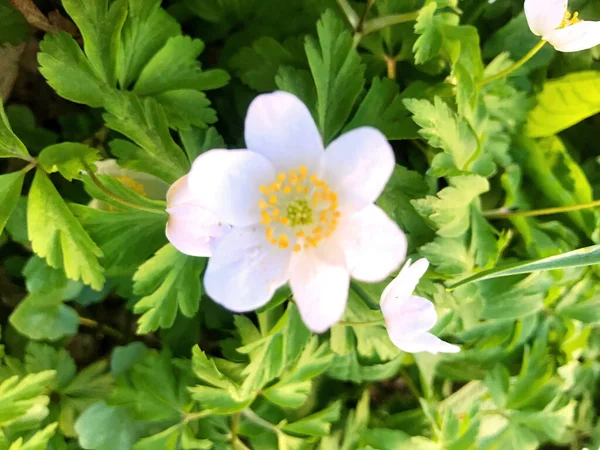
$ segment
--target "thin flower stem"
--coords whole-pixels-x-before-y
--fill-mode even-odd
[[[259,416],[253,411],[250,409],[246,409],[240,413],[247,419],[257,425],[261,427],[269,430],[276,433],[279,433],[279,429],[274,425]]]
[[[347,0],[337,0],[338,5],[339,5],[347,19],[353,29],[357,29],[356,28],[359,22],[359,18],[354,10]]]
[[[373,32],[395,25],[412,21],[415,21],[418,17],[419,11],[413,11],[415,12],[378,17],[370,20],[365,23],[361,31],[363,36],[367,35]]]
[[[79,324],[83,326],[95,329],[105,334],[113,337],[121,341],[125,341],[126,339],[124,334],[114,328],[100,323],[92,319],[81,317],[79,317]]]
[[[188,423],[192,421],[196,420],[212,415],[212,412],[209,410],[204,410],[199,412],[193,413],[189,413],[185,414],[184,419],[184,423]]]
[[[395,58],[390,57],[386,55],[385,59],[387,67],[387,77],[392,80],[396,80],[396,63],[397,65]]]
[[[367,0],[367,2],[358,23],[355,28],[355,31],[362,34],[363,32],[366,18],[372,6],[373,6],[374,0]]]
[[[403,379],[405,381],[408,388],[416,399],[418,399],[422,397],[422,395],[417,387],[412,380],[409,375],[403,367],[400,367],[399,372]]]
[[[231,425],[231,446],[232,450],[236,450],[236,445],[240,418],[240,414],[239,412],[235,414],[234,414],[232,418]]]
[[[500,72],[482,80],[477,85],[482,86],[489,83],[506,77],[513,72],[518,69],[522,66],[529,60],[545,45],[547,41],[542,40],[534,47],[520,60],[515,63],[510,67]]]
[[[130,201],[123,198],[115,194],[107,189],[101,182],[90,167],[86,163],[82,161],[87,173],[94,184],[106,195],[115,201],[129,207],[137,209],[143,211],[157,214],[166,215],[166,211],[159,209],[147,207]]]
[[[502,208],[495,210],[485,211],[481,212],[483,216],[489,219],[500,219],[516,217],[531,217],[549,215],[581,210],[600,207],[600,199],[589,203],[566,206],[526,211],[516,211],[512,212],[507,210],[507,208]]]
[[[380,319],[371,321],[359,322],[355,322],[341,321],[337,323],[337,325],[346,326],[358,327],[367,326],[379,325],[384,323],[384,319],[382,318]]]

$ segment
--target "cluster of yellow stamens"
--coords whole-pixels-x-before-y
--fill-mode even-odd
[[[280,173],[272,184],[259,186],[264,198],[260,200],[258,205],[261,210],[261,225],[265,226],[266,236],[270,243],[281,248],[292,248],[295,252],[311,247],[316,247],[321,240],[329,237],[336,228],[340,214],[338,210],[338,201],[336,193],[331,190],[327,183],[321,180],[314,174],[309,175],[306,166],[301,166],[297,169],[292,169],[287,173]]]
[[[572,14],[571,13],[567,11],[564,16],[562,22],[558,28],[561,29],[571,25],[573,25],[581,21],[578,17],[578,12],[576,12]]]
[[[146,193],[143,185],[130,177],[126,176],[117,176],[116,179],[124,185],[132,190],[141,196],[146,197],[147,195]]]

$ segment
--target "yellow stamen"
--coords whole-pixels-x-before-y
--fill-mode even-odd
[[[301,250],[301,246],[299,244],[295,244],[293,248],[294,253],[295,252],[299,252]]]
[[[301,230],[296,233],[296,237],[301,238],[305,236],[305,232],[302,230]]]
[[[272,214],[273,218],[275,218],[280,215],[280,210],[276,208],[271,211],[271,216]]]
[[[278,244],[279,248],[287,248],[289,247],[289,243],[288,236],[284,234],[283,234],[279,236],[279,240]]]
[[[292,187],[288,185],[286,186],[285,186],[283,190],[284,194],[290,194],[292,191]]]
[[[259,203],[259,208],[264,209],[266,209],[268,206],[267,202],[264,200],[260,200]]]
[[[312,234],[320,234],[323,230],[323,228],[319,226],[318,226],[313,229]]]
[[[272,205],[276,205],[277,203],[277,197],[275,195],[271,195],[269,199],[269,203]]]
[[[261,185],[259,189],[260,189],[261,193],[262,193],[266,195],[270,194],[269,193],[269,190],[267,186],[265,185]]]
[[[300,165],[299,172],[301,176],[306,176],[307,174],[307,170],[306,166],[302,165],[301,167]]]
[[[268,213],[269,212],[263,211],[261,213],[262,218],[261,223],[261,225],[266,225],[270,224],[272,220]]]
[[[284,173],[280,173],[277,178],[277,180],[279,183],[283,183],[284,182],[286,178],[286,174]]]

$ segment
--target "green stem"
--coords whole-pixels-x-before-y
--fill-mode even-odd
[[[159,209],[147,207],[130,201],[123,198],[115,194],[107,189],[101,182],[90,167],[86,163],[82,161],[88,175],[94,184],[106,195],[115,201],[129,207],[143,211],[152,213],[156,214],[167,215],[166,211]]]
[[[232,418],[231,427],[231,446],[232,450],[236,450],[236,445],[238,430],[240,418],[240,414],[239,412],[235,414],[234,414]]]
[[[92,319],[81,317],[79,317],[79,323],[80,325],[95,329],[107,335],[109,335],[121,341],[125,341],[126,339],[124,334],[117,330],[109,326],[100,323]]]
[[[355,30],[359,22],[359,18],[358,16],[347,0],[337,0],[338,5],[339,5],[346,17],[352,28]]]
[[[247,419],[257,425],[261,427],[276,433],[279,433],[279,429],[274,425],[257,415],[252,409],[246,409],[240,413]]]
[[[390,26],[408,22],[416,20],[420,11],[415,11],[413,12],[379,17],[372,19],[365,23],[361,31],[363,36],[367,35],[373,32],[386,28]]]
[[[489,219],[500,219],[516,217],[531,217],[549,215],[581,210],[600,207],[600,199],[589,203],[566,206],[526,211],[517,211],[513,212],[509,211],[505,208],[501,208],[496,210],[485,211],[481,212],[483,216]]]
[[[192,421],[200,419],[214,414],[210,411],[208,410],[204,410],[199,412],[193,413],[189,413],[185,414],[184,419],[184,423],[188,423]]]
[[[399,372],[402,377],[406,383],[407,386],[413,395],[417,400],[423,397],[418,389],[409,375],[403,367],[400,367]]]
[[[481,80],[478,84],[480,87],[491,82],[504,78],[522,66],[530,59],[545,45],[547,41],[542,40],[534,47],[520,60],[515,63],[510,67],[496,74]]]
[[[341,321],[337,323],[337,325],[346,326],[358,327],[379,325],[384,323],[384,319],[382,318],[380,319],[371,321],[359,322],[355,322]]]

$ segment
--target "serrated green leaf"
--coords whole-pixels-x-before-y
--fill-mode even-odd
[[[40,154],[38,158],[39,163],[47,173],[60,172],[63,177],[70,181],[81,178],[82,172],[86,170],[86,166],[90,166],[101,159],[98,150],[87,145],[78,143],[65,142],[53,145],[45,148]]]
[[[484,178],[477,175],[451,177],[449,181],[450,186],[445,188],[438,192],[437,197],[428,196],[423,199],[412,200],[412,204],[421,215],[431,221],[437,229],[437,234],[443,237],[459,237],[470,228],[471,204],[478,196],[489,190],[489,182]]]
[[[79,322],[79,318],[77,313],[74,309],[63,304],[63,300],[60,292],[52,291],[38,292],[29,294],[17,307],[10,316],[10,322],[20,333],[27,336],[31,339],[56,341],[66,336],[71,336],[77,333]]]
[[[341,410],[341,406],[340,401],[333,403],[326,408],[294,422],[285,424],[281,428],[282,430],[302,435],[311,436],[326,436],[330,434],[331,428],[331,424],[339,419]]]
[[[463,241],[458,238],[453,239],[437,236],[433,241],[423,246],[419,249],[419,253],[429,261],[432,265],[436,266],[435,271],[440,274],[450,277],[454,277],[468,272],[472,269],[474,262]]]
[[[43,171],[37,170],[30,190],[27,213],[28,217],[28,231],[32,244],[33,250],[40,256],[44,258],[51,267],[63,268],[68,278],[76,280],[80,279],[85,283],[97,290],[101,289],[104,283],[104,278],[101,267],[97,259],[102,253],[80,224]]]
[[[436,2],[431,2],[420,9],[414,28],[415,32],[419,37],[415,42],[413,49],[416,64],[423,64],[437,55],[441,48],[443,38],[439,22],[434,17],[437,7]]]
[[[64,32],[57,33],[47,33],[40,45],[40,51],[38,58],[41,73],[49,84],[60,96],[74,102],[85,104],[92,107],[98,107],[103,106],[107,93],[107,88],[100,76],[98,75],[77,43],[70,35]]]
[[[544,137],[556,134],[600,112],[600,90],[598,86],[600,82],[600,73],[596,71],[583,71],[569,74],[561,78],[549,80],[544,84],[543,89],[536,97],[536,106],[529,112],[525,132],[532,137]]]
[[[460,170],[467,170],[478,148],[477,139],[467,122],[458,118],[445,102],[436,96],[433,103],[426,100],[405,99],[404,103],[407,109],[414,115],[413,119],[421,128],[418,133],[425,138],[432,147],[441,149],[451,158],[454,165]]]
[[[24,415],[31,408],[37,405],[46,406],[49,402],[49,398],[45,394],[48,390],[49,386],[53,383],[55,375],[55,371],[44,371],[39,373],[27,375],[20,379],[18,376],[11,377],[0,383],[0,425],[6,425]]]
[[[11,215],[19,200],[22,187],[25,175],[25,171],[20,171],[8,174],[0,175],[0,235],[1,235]]]
[[[78,440],[79,444],[83,449],[90,450],[102,450],[131,449],[136,439],[136,435],[133,422],[127,413],[123,408],[115,408],[108,406],[105,402],[101,401],[89,407],[77,420],[75,425],[75,429],[78,435]]]
[[[190,161],[194,161],[200,154],[212,149],[225,149],[226,147],[223,139],[216,129],[212,127],[205,129],[194,127],[187,130],[181,130],[179,133],[182,143]]]
[[[31,159],[27,150],[23,143],[15,134],[11,128],[4,110],[2,99],[0,97],[0,158],[18,158],[26,160],[30,160]]]
[[[163,107],[168,118],[170,127],[178,129],[189,129],[191,125],[204,128],[217,121],[216,111],[209,107],[211,103],[204,93],[190,89],[177,89],[161,93],[154,96],[157,101]]]
[[[360,55],[353,47],[352,35],[332,11],[328,10],[317,24],[318,40],[311,37],[307,38],[305,48],[317,93],[317,123],[322,134],[325,144],[329,143],[343,127],[364,85],[364,74],[365,68],[361,63]]]
[[[10,446],[9,450],[47,450],[49,442],[55,433],[58,425],[57,423],[53,423],[48,425],[43,429],[38,431],[26,441],[22,441],[22,437]]]
[[[138,321],[138,334],[144,334],[159,328],[168,328],[173,324],[178,310],[188,317],[192,317],[198,310],[202,291],[200,276],[206,264],[206,258],[191,257],[180,252],[168,243],[138,269],[134,276],[134,292],[138,295],[143,297],[135,304],[134,311],[142,314]]]

